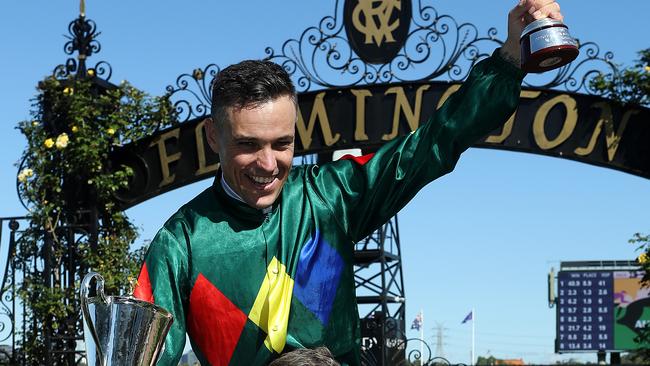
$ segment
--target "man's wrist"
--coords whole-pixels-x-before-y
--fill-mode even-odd
[[[521,81],[527,74],[522,70],[518,60],[506,59],[503,52],[502,53],[502,48],[497,48],[493,53],[492,59],[498,61],[494,64],[500,66],[500,70],[507,73],[513,77]]]
[[[507,41],[498,51],[500,57],[514,66],[518,68],[521,68],[520,50],[519,45],[515,46],[510,45]]]

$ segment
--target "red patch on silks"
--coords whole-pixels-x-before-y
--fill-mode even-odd
[[[149,302],[154,304],[154,298],[151,284],[146,263],[144,263],[141,269],[137,282],[137,284],[134,290],[133,295],[135,298]]]
[[[248,317],[208,280],[200,273],[190,294],[189,313],[187,318],[188,332],[212,366],[225,366],[229,363]]]
[[[360,156],[356,156],[349,154],[347,154],[341,157],[340,160],[352,160],[359,164],[360,165],[365,165],[374,155],[374,153],[364,155]]]

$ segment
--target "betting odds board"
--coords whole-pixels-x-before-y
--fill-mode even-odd
[[[557,297],[555,301],[557,312],[556,353],[606,351],[622,351],[638,349],[641,345],[634,340],[650,319],[650,300],[649,289],[641,287],[640,280],[643,275],[643,271],[633,270],[560,270],[557,277]]]

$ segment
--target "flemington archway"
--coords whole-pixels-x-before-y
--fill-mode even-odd
[[[472,24],[459,24],[450,16],[437,14],[436,10],[419,2],[386,0],[380,8],[365,8],[357,1],[336,1],[334,15],[324,17],[318,25],[307,29],[298,38],[289,40],[278,50],[267,49],[262,56],[281,64],[290,72],[300,91],[300,115],[297,128],[297,155],[316,156],[318,161],[326,161],[334,151],[355,148],[369,153],[385,142],[414,130],[456,89],[473,64],[484,57],[501,42],[492,29],[483,37]],[[520,107],[503,128],[484,137],[476,146],[533,153],[570,159],[619,170],[644,177],[650,177],[649,146],[643,143],[650,138],[648,127],[639,122],[648,118],[649,109],[623,109],[590,92],[587,81],[598,71],[617,73],[608,55],[601,56],[597,45],[585,42],[581,47],[581,57],[572,64],[553,73],[548,83],[527,86],[522,90]],[[128,191],[119,193],[124,209],[174,189],[212,176],[217,167],[217,158],[207,147],[201,121],[209,113],[210,81],[219,69],[217,65],[208,66],[180,76],[168,90],[174,96],[182,121],[179,125],[117,150],[112,158],[114,164],[130,165],[136,174]],[[398,226],[396,218],[357,246],[357,281],[359,301],[364,321],[364,346],[368,347],[367,359],[383,365],[405,355],[397,351],[404,349],[404,290],[401,268]],[[11,274],[16,273],[14,267],[6,269],[2,290],[8,294]],[[11,236],[17,233],[16,223],[12,221]],[[109,71],[104,76],[106,82],[111,77]],[[372,18],[380,12],[384,17]],[[12,329],[18,327],[13,318]]]

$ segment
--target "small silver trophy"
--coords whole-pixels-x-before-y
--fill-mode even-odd
[[[563,22],[547,18],[543,18],[535,21],[527,25],[522,32],[520,40],[521,48],[521,69],[527,72],[539,73],[564,66],[574,60],[579,55],[578,42],[568,33],[568,28]]]
[[[90,272],[84,278],[81,285],[81,306],[84,323],[84,338],[86,346],[87,366],[153,366],[162,352],[164,345],[165,338],[173,321],[173,316],[169,312],[157,305],[128,296],[104,296],[104,278],[96,272]],[[96,296],[89,297],[90,281],[96,278]]]

